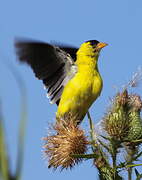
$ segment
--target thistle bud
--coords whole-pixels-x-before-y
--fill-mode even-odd
[[[136,95],[129,95],[129,107],[130,105],[129,114],[129,120],[130,124],[129,125],[130,127],[128,135],[127,140],[131,141],[136,140],[138,140],[142,138],[142,120],[140,116],[140,112],[142,107],[142,102],[140,96]]]
[[[126,136],[127,136],[129,128],[129,121],[128,117],[127,112],[128,93],[127,90],[126,90],[121,93],[118,93],[113,100],[112,106],[110,108],[107,114],[105,115],[104,120],[104,128],[110,136],[114,138],[114,139],[121,140],[123,141]]]

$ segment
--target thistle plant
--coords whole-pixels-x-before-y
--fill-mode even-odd
[[[44,140],[44,156],[48,159],[49,163],[49,168],[59,169],[57,168],[66,169],[71,168],[80,162],[83,162],[83,160],[92,160],[92,163],[98,170],[99,179],[104,180],[118,180],[127,179],[129,180],[142,178],[142,174],[137,170],[137,166],[142,166],[142,164],[137,164],[142,154],[141,148],[142,140],[142,117],[141,119],[142,101],[140,95],[133,93],[129,92],[132,87],[135,87],[140,79],[140,72],[135,74],[130,82],[111,99],[111,105],[106,112],[103,117],[100,124],[102,130],[100,134],[95,130],[95,126],[89,113],[87,114],[88,116],[90,131],[90,136],[85,135],[85,131],[81,129],[80,125],[74,123],[74,118],[70,116],[70,120],[58,120],[54,126],[53,124],[54,133],[45,137]],[[124,170],[126,174],[127,172],[127,177],[122,175]]]

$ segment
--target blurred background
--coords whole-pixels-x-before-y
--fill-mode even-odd
[[[16,60],[14,45],[14,37],[26,37],[47,42],[54,41],[79,47],[82,42],[92,39],[95,39],[109,44],[101,53],[99,60],[99,68],[104,81],[104,87],[101,95],[92,107],[90,111],[95,123],[99,122],[102,118],[107,108],[111,97],[125,84],[130,80],[134,72],[136,72],[142,61],[142,0],[121,0],[117,1],[111,0],[74,0],[70,1],[64,0],[57,1],[53,0],[28,0],[20,1],[16,0],[10,1],[6,0],[2,0],[0,4],[0,97],[4,121],[7,144],[7,149],[9,154],[11,171],[14,173],[16,164],[18,131],[20,115],[21,101],[21,95],[15,78],[11,72],[9,66],[17,70],[23,79],[26,88],[27,98],[28,122],[27,120],[26,130],[23,169],[22,174],[22,180],[34,179],[36,180],[43,179],[59,179],[66,180],[75,179],[79,178],[83,180],[96,177],[97,172],[91,161],[85,161],[71,170],[60,172],[59,170],[53,171],[47,168],[47,162],[43,160],[42,149],[42,137],[46,136],[47,132],[47,128],[55,119],[56,105],[50,105],[46,96],[46,92],[43,88],[42,82],[38,81],[34,76],[30,68],[24,65],[19,64]],[[141,94],[141,86],[134,91]],[[85,119],[83,126],[86,129],[87,123]]]

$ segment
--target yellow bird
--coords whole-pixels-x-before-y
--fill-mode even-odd
[[[16,51],[18,58],[21,62],[25,62],[29,64],[33,70],[37,78],[41,79],[47,89],[47,94],[51,101],[51,103],[57,103],[58,107],[56,117],[58,119],[64,118],[70,114],[73,117],[80,122],[82,121],[88,110],[92,104],[100,94],[103,86],[103,82],[98,69],[98,59],[101,49],[108,44],[93,40],[87,41],[81,45],[79,49],[71,47],[65,46],[60,46],[60,47],[46,43],[30,40],[20,39],[15,41]]]

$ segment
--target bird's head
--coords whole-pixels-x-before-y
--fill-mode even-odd
[[[94,57],[98,57],[100,52],[103,47],[107,46],[107,44],[102,42],[100,42],[96,40],[90,40],[85,42],[80,46],[80,47],[77,53],[77,55],[89,56]]]

